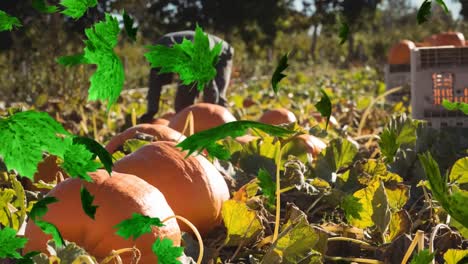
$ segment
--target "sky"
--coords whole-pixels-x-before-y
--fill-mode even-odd
[[[443,1],[445,2],[452,15],[454,18],[458,18],[461,7],[461,5],[458,0],[447,0]],[[418,7],[425,1],[423,0],[410,0],[412,6],[417,7]],[[302,7],[301,6],[301,0],[294,0],[296,1],[295,3],[298,8]]]

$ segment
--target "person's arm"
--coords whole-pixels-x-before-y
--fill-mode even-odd
[[[140,123],[146,123],[151,122],[154,116],[159,110],[160,97],[162,88],[162,84],[159,79],[157,73],[158,69],[152,68],[150,72],[149,80],[147,98],[146,96],[147,102],[147,109],[146,113],[142,116],[140,118]]]

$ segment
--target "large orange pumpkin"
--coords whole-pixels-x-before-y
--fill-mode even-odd
[[[296,137],[306,148],[308,153],[312,154],[312,157],[315,158],[319,155],[321,151],[327,147],[325,142],[324,142],[319,138],[309,134],[301,134]]]
[[[54,224],[58,229],[65,240],[75,242],[100,261],[107,256],[114,250],[136,246],[143,253],[139,263],[146,264],[157,263],[157,258],[151,250],[152,245],[158,237],[172,239],[175,245],[180,245],[181,239],[180,229],[175,219],[168,220],[163,227],[152,227],[151,233],[145,234],[134,241],[131,239],[127,240],[117,235],[114,226],[126,219],[131,218],[133,213],[137,213],[151,217],[157,217],[162,220],[175,214],[167,203],[163,194],[157,189],[138,177],[132,175],[113,172],[111,176],[104,169],[89,174],[93,180],[92,184],[76,178],[64,180],[46,195],[58,198],[58,202],[50,204],[43,220]],[[35,225],[33,221],[29,220],[24,234],[28,239],[24,252],[37,251],[46,252],[46,241],[52,237],[45,234]],[[95,198],[93,204],[98,206],[94,220],[85,214],[82,208],[80,196],[80,189],[83,184]],[[124,263],[131,263],[132,254],[126,253],[121,256]]]
[[[34,183],[38,183],[40,179],[46,183],[52,182],[60,178],[57,173],[61,173],[64,179],[69,178],[65,171],[60,168],[57,163],[57,156],[51,155],[46,158],[40,163],[38,165],[38,170],[33,177]],[[22,178],[22,182],[25,188],[32,191],[47,191],[47,189],[43,189],[35,187],[30,179],[26,178]]]
[[[401,41],[393,45],[389,51],[388,56],[388,63],[391,64],[410,64],[411,59],[410,61],[411,56],[410,55],[411,49],[413,49],[417,46],[412,41],[408,40],[401,40]]]
[[[428,42],[431,46],[439,46],[452,45],[458,47],[464,46],[465,44],[465,38],[462,32],[443,32],[443,33],[435,34],[425,39],[424,42]]]
[[[153,119],[151,122],[151,124],[155,124],[166,125],[166,126],[170,124],[169,123],[171,119],[175,114],[174,112],[168,112],[161,116],[161,117]]]
[[[134,138],[138,131],[139,132],[155,136],[157,140],[178,142],[184,140],[186,137],[177,131],[169,127],[163,125],[151,124],[141,124],[134,126],[115,136],[109,141],[105,148],[109,153],[113,153],[129,139]]]
[[[128,173],[136,175],[158,188],[165,196],[169,204],[176,214],[186,218],[196,226],[200,233],[205,234],[217,225],[221,223],[222,218],[221,214],[221,210],[223,202],[229,199],[230,195],[227,185],[223,177],[219,172],[207,159],[200,155],[194,156],[190,156],[185,159],[186,153],[181,151],[175,147],[176,143],[172,142],[157,141],[144,146],[121,159],[114,164],[114,170],[124,173]],[[187,232],[193,232],[185,224],[180,223],[181,230]]]
[[[194,123],[194,131],[195,133],[215,127],[229,122],[236,121],[236,119],[226,108],[219,105],[207,103],[198,103],[187,107],[182,110],[173,117],[172,117],[168,126],[180,132],[183,130],[186,120],[188,116],[189,112],[192,112]],[[189,136],[189,131],[187,128],[185,135]]]
[[[287,123],[292,123],[297,121],[296,115],[287,109],[283,108],[279,108],[277,109],[269,110],[263,113],[264,114],[260,117],[259,122],[260,122],[272,125],[277,125]]]

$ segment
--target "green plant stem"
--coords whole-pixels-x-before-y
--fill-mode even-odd
[[[273,243],[277,240],[279,232],[280,218],[280,170],[281,160],[283,148],[281,146],[278,155],[277,153],[276,162],[276,210],[275,225],[273,237],[272,241]]]

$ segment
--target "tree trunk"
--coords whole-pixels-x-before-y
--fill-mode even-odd
[[[312,59],[315,61],[316,60],[316,56],[315,52],[316,50],[317,42],[318,26],[319,26],[317,22],[315,25],[314,23],[314,28],[312,36],[312,40],[310,50],[310,54],[312,55]]]
[[[354,37],[352,33],[350,32],[348,35],[348,62],[351,62],[353,60],[354,56]]]

